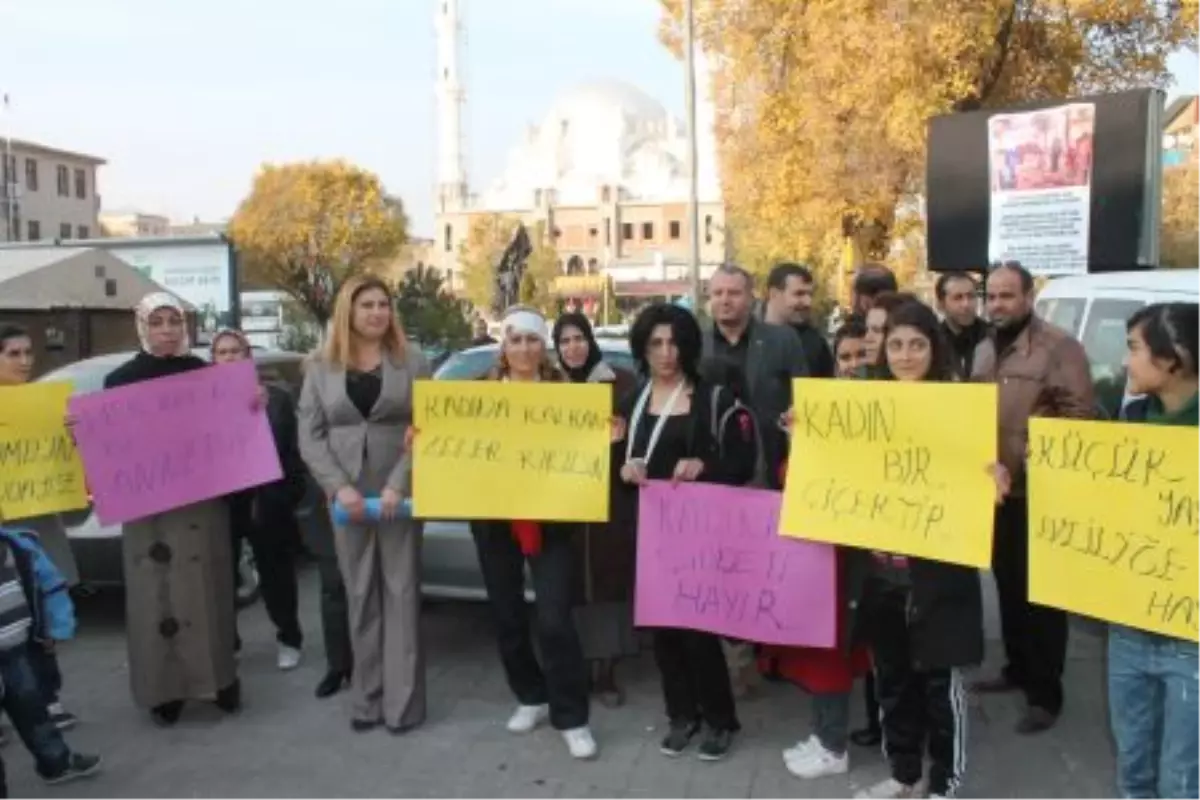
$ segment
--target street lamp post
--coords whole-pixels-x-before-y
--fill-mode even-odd
[[[693,311],[698,313],[701,306],[701,294],[699,234],[698,171],[698,137],[697,132],[694,21],[693,0],[684,0],[683,15],[684,23],[685,85],[687,124],[688,212],[689,245],[688,256],[690,298]]]

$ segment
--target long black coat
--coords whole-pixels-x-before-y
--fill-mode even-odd
[[[982,595],[978,570],[969,567],[917,558],[908,557],[908,570],[912,588],[907,615],[912,667],[918,670],[943,669],[979,665],[984,657],[984,641]],[[869,644],[876,633],[872,628],[875,617],[871,608],[888,585],[877,576],[865,581],[857,615],[860,638]],[[883,636],[894,636],[894,632],[882,631]]]

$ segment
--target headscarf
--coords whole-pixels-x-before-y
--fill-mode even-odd
[[[602,359],[602,354],[594,335],[590,322],[584,314],[576,312],[562,314],[555,322],[552,333],[554,348],[559,360],[560,366],[567,374],[572,382],[580,383],[587,382],[596,366]],[[573,327],[579,330],[587,343],[588,353],[584,363],[578,367],[570,367],[563,358],[559,342],[565,328]]]
[[[245,334],[241,330],[233,328],[222,328],[212,336],[210,344],[210,358],[215,358],[215,349],[218,342],[222,337],[232,336],[238,341],[248,356],[252,351],[251,345]]]
[[[151,353],[149,333],[149,318],[155,312],[162,309],[171,309],[177,311],[185,321],[184,331],[176,351],[167,355],[176,357],[190,354],[190,341],[186,328],[186,313],[180,301],[174,296],[166,292],[155,292],[145,296],[135,307],[135,315],[138,336],[143,350],[147,353]]]
[[[544,316],[535,309],[521,305],[511,307],[506,311],[501,321],[501,326],[505,336],[511,331],[535,335],[541,338],[544,342],[546,338],[546,321]]]

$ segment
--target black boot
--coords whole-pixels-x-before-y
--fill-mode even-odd
[[[217,692],[215,703],[221,710],[231,713],[238,711],[241,707],[242,701],[240,680],[236,679],[233,683]]]
[[[348,686],[350,679],[350,673],[338,671],[329,671],[321,680],[318,684],[315,690],[315,697],[322,699],[332,696]]]
[[[177,723],[180,717],[185,702],[181,700],[174,700],[154,706],[151,710],[151,717],[156,724],[163,727],[170,727]]]

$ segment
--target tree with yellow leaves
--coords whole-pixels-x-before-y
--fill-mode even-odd
[[[255,178],[250,194],[240,203],[229,229],[248,280],[283,290],[303,305],[323,328],[331,315],[333,301],[342,283],[351,276],[378,267],[396,254],[407,238],[407,221],[399,200],[386,194],[377,175],[340,160],[265,165]]]
[[[848,242],[858,258],[888,260],[895,238],[909,238],[921,220],[897,211],[924,193],[926,124],[934,115],[1167,83],[1166,56],[1183,46],[1196,47],[1196,1],[1115,0],[694,0],[696,41],[715,65],[713,84],[723,187],[738,259],[758,271],[783,258],[809,261],[832,278]],[[665,43],[679,52],[681,0],[660,0],[664,10],[662,33]]]
[[[1160,232],[1160,264],[1167,267],[1196,268],[1200,262],[1200,183],[1200,170],[1194,157],[1184,164],[1164,169],[1162,217]]]
[[[509,215],[487,213],[472,217],[466,238],[459,247],[458,260],[466,297],[475,307],[484,309],[493,307],[496,296],[497,267],[505,250],[515,235],[520,219]],[[535,306],[545,314],[553,314],[557,305],[553,293],[554,281],[560,273],[556,249],[548,240],[544,225],[540,223],[528,229],[532,251],[525,263],[525,272],[519,289],[521,302]]]

